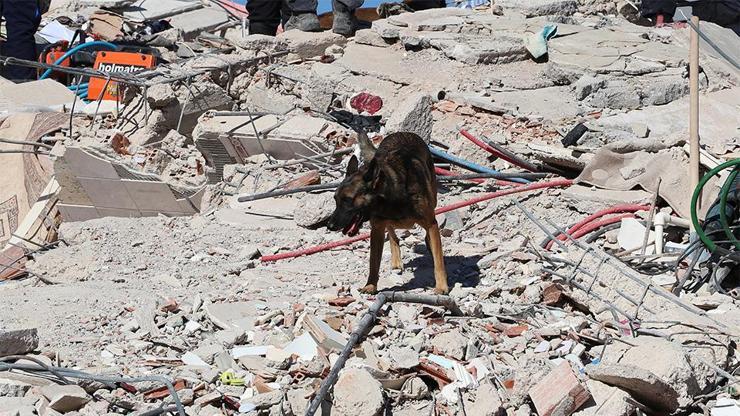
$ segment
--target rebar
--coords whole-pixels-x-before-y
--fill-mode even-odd
[[[454,315],[459,316],[463,315],[455,302],[451,297],[442,295],[434,295],[418,294],[402,292],[382,292],[377,295],[375,302],[369,308],[351,335],[338,358],[327,377],[323,381],[319,391],[311,402],[304,416],[313,416],[320,406],[329,391],[337,381],[339,372],[344,366],[351,353],[354,348],[370,331],[382,307],[387,303],[401,302],[414,303],[446,307]]]

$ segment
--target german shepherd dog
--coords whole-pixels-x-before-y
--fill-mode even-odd
[[[404,132],[389,134],[376,149],[364,133],[359,131],[359,143],[364,164],[360,167],[356,155],[350,159],[345,177],[335,193],[336,208],[328,222],[328,228],[333,231],[342,230],[344,234],[352,236],[357,234],[364,222],[369,220],[371,226],[370,261],[368,282],[361,292],[368,293],[377,293],[378,278],[386,230],[389,236],[391,251],[391,265],[393,269],[402,269],[399,241],[394,229],[408,229],[417,224],[426,230],[426,243],[434,257],[435,293],[444,294],[449,292],[439,229],[435,216],[437,197],[437,185],[431,153],[423,140],[416,134]]]

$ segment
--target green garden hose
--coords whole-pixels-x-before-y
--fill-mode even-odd
[[[691,219],[694,229],[701,240],[710,251],[713,252],[720,250],[723,254],[730,253],[730,251],[719,246],[708,237],[700,225],[696,207],[703,188],[710,179],[729,167],[735,167],[730,176],[723,186],[720,197],[720,216],[722,226],[726,234],[736,247],[740,248],[740,242],[734,236],[728,224],[725,209],[729,193],[733,182],[738,173],[738,168],[740,165],[740,159],[735,159],[730,161],[723,163],[709,171],[700,181],[693,193],[691,201]]]
[[[737,240],[730,227],[727,217],[727,211],[726,209],[727,199],[735,179],[740,171],[737,165],[723,185],[720,196],[720,222],[725,234],[737,249],[740,249],[740,241]]]

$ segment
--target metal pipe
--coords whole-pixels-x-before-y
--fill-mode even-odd
[[[375,302],[369,308],[354,331],[353,331],[339,356],[329,374],[324,380],[318,392],[305,412],[305,416],[313,416],[319,408],[326,395],[336,382],[340,371],[344,366],[354,348],[362,339],[366,337],[373,325],[381,308],[387,303],[399,302],[416,303],[437,306],[443,306],[448,308],[453,315],[459,316],[463,315],[453,299],[449,296],[437,295],[416,294],[403,292],[382,292],[377,295]]]

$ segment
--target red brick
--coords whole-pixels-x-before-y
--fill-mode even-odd
[[[574,373],[569,362],[565,361],[549,372],[542,380],[541,380],[529,390],[529,394],[534,404],[539,416],[569,416],[591,398],[590,392],[580,382]]]

